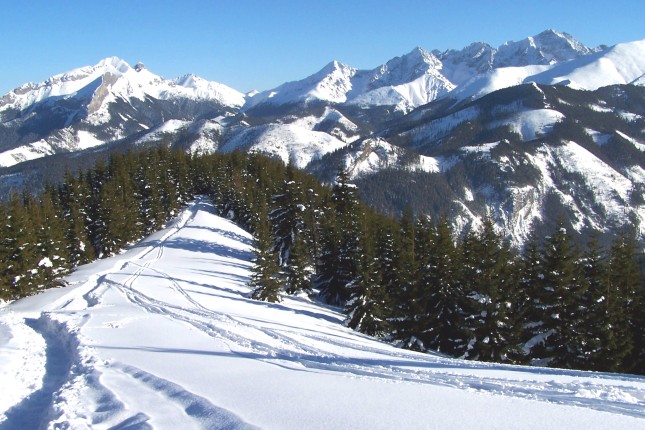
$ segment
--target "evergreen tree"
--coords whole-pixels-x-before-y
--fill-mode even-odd
[[[289,260],[287,265],[283,270],[283,276],[286,286],[286,292],[290,294],[295,294],[301,291],[310,293],[312,288],[309,269],[310,265],[310,261],[305,239],[302,235],[296,235],[294,243],[292,245],[289,255]]]
[[[37,208],[38,219],[34,219],[34,214],[32,214],[32,221],[34,225],[38,225],[38,229],[36,233],[36,241],[39,253],[38,272],[40,279],[38,287],[40,289],[53,285],[54,280],[69,271],[70,266],[67,248],[65,223],[62,218],[62,211],[51,197],[56,195],[51,189],[47,192],[43,193],[40,203]]]
[[[95,258],[94,249],[89,238],[87,224],[89,223],[88,212],[86,208],[89,200],[89,190],[86,185],[85,181],[80,178],[73,178],[68,171],[65,176],[65,180],[59,192],[63,210],[63,216],[66,226],[66,246],[71,268],[90,262]]]
[[[384,336],[389,330],[387,319],[388,300],[382,281],[378,258],[375,258],[372,248],[367,246],[358,266],[358,277],[349,283],[347,287],[350,296],[345,306],[345,311],[347,315],[346,324],[351,328],[372,336]]]
[[[268,222],[268,218],[266,206],[261,209],[259,216],[260,221],[256,227],[255,256],[255,265],[253,269],[250,282],[250,286],[253,290],[251,296],[253,299],[271,302],[277,302],[281,301],[280,296],[281,289],[280,276],[280,271],[273,248],[273,241],[271,237]]]
[[[615,356],[611,362],[608,370],[634,371],[644,373],[644,368],[636,368],[642,361],[643,341],[645,337],[643,327],[643,310],[642,306],[643,287],[636,258],[636,245],[634,239],[626,233],[622,232],[612,244],[609,257],[609,282],[606,299],[603,303],[605,309],[607,321],[611,326]]]
[[[607,303],[609,283],[609,274],[606,260],[602,254],[597,238],[593,236],[590,241],[583,258],[584,272],[588,288],[582,299],[581,304],[584,308],[584,316],[585,322],[582,327],[584,331],[584,340],[582,368],[592,370],[611,370],[616,368],[616,364],[620,363],[622,354],[616,355],[616,340]]]
[[[421,218],[417,224],[415,230],[415,241],[416,271],[411,274],[410,282],[401,289],[393,289],[390,293],[393,301],[391,321],[394,328],[393,337],[400,341],[402,346],[409,349],[424,351],[426,347],[421,339],[423,333],[429,324],[427,311],[430,294],[428,294],[429,288],[427,284],[429,272],[435,257],[433,253],[437,242],[437,230],[436,225],[426,218]]]
[[[283,271],[288,293],[292,294],[302,290],[310,290],[311,287],[307,270],[310,265],[309,253],[306,247],[305,214],[306,208],[303,202],[304,198],[301,186],[294,178],[295,172],[293,166],[287,166],[287,176],[279,193],[272,197],[272,204],[274,208],[270,214],[273,235],[275,242],[274,250],[278,257],[278,263]]]
[[[344,170],[340,168],[332,193],[332,212],[325,216],[326,220],[323,226],[323,235],[322,252],[316,277],[316,284],[320,290],[320,296],[328,303],[335,305],[342,305],[350,297],[346,286],[357,279],[357,265],[362,253],[360,239],[362,213],[358,201],[356,187],[349,182],[349,177]]]
[[[522,357],[515,360],[527,363],[534,357],[535,352],[530,352],[534,347],[542,342],[544,335],[546,331],[543,318],[545,308],[543,287],[544,271],[541,246],[539,241],[535,234],[531,234],[528,239],[522,256],[519,270],[518,291],[514,305],[514,317],[522,322],[521,344],[523,349]]]
[[[13,243],[11,220],[7,206],[2,202],[0,202],[0,299],[4,300],[8,300],[12,298],[12,292],[10,286],[10,274],[9,270],[10,260],[12,253],[12,241]]]
[[[491,218],[485,218],[481,233],[468,235],[462,247],[463,257],[463,279],[464,291],[469,299],[466,309],[470,314],[464,323],[470,336],[466,358],[484,361],[512,361],[508,354],[519,345],[519,338],[511,315],[513,303],[512,299],[515,282],[513,276],[513,259],[509,248],[495,231]]]
[[[36,232],[41,225],[34,223],[31,215],[35,213],[34,201],[27,195],[20,197],[14,194],[9,201],[7,211],[8,215],[5,230],[8,234],[3,241],[5,252],[6,263],[3,276],[8,282],[9,298],[16,299],[34,293],[38,287],[38,264],[41,260],[37,245]]]
[[[533,357],[541,359],[551,366],[557,367],[574,368],[580,365],[584,355],[584,348],[583,327],[584,321],[580,304],[587,288],[579,253],[571,244],[571,239],[561,222],[554,232],[546,241],[543,258],[544,264],[542,287],[539,292],[542,298],[541,318],[544,323],[543,328],[543,342],[535,345],[532,351]]]
[[[428,255],[424,260],[418,276],[420,301],[423,305],[422,313],[415,322],[417,326],[418,337],[424,348],[432,349],[455,356],[462,356],[466,351],[466,340],[468,336],[463,325],[463,321],[465,317],[463,287],[460,281],[459,272],[461,264],[458,253],[453,241],[450,228],[447,220],[444,216],[438,225],[432,242],[428,244]]]

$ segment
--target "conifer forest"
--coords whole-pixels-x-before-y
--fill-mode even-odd
[[[606,247],[593,239],[580,244],[561,224],[546,237],[535,237],[520,251],[510,248],[491,220],[484,220],[483,227],[456,238],[447,218],[431,219],[405,211],[398,219],[381,214],[359,202],[358,189],[340,169],[333,186],[325,186],[289,165],[261,155],[237,152],[195,156],[161,147],[134,152],[116,153],[83,172],[68,172],[61,184],[48,186],[41,195],[19,194],[0,204],[0,299],[13,300],[61,285],[61,276],[90,261],[116,254],[163,226],[195,195],[209,195],[221,216],[231,219],[256,236],[256,258],[250,286],[252,299],[278,302],[284,294],[302,294],[344,309],[348,327],[402,347],[421,351],[434,350],[450,356],[476,360],[589,370],[645,374],[645,283],[637,257],[638,243],[627,230]]]

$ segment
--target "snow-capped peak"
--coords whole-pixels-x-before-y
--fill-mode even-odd
[[[128,63],[121,59],[115,56],[114,56],[103,59],[97,65],[90,69],[108,69],[112,68],[116,70],[121,73],[125,73],[131,69],[131,67]]]
[[[330,102],[339,103],[346,101],[346,94],[352,89],[351,78],[357,70],[335,60],[325,66],[319,71],[304,79],[283,84],[276,88],[258,93],[248,98],[244,109],[249,109],[261,104],[266,103],[273,105],[286,105],[301,102],[305,102],[313,100],[322,100]]]
[[[432,54],[418,47],[408,53],[400,57],[393,58],[383,65],[372,71],[372,82],[379,82],[378,86],[389,85],[399,85],[411,82],[416,79],[432,70],[438,70],[442,68],[442,63]]]
[[[571,60],[595,52],[583,44],[567,33],[555,31],[550,29],[531,37],[518,41],[510,41],[505,43],[498,48],[495,56],[494,67],[513,67],[529,65],[546,65]]]
[[[151,72],[140,63],[134,68],[120,58],[113,56],[99,61],[96,65],[83,67],[53,76],[41,83],[24,85],[7,94],[0,103],[0,111],[8,109],[23,110],[36,103],[42,102],[52,97],[63,98],[76,97],[85,99],[89,97],[94,106],[92,110],[97,111],[97,105],[110,100],[117,96],[127,99],[134,98],[142,99],[149,96],[159,99],[170,99],[178,97],[212,100],[228,106],[241,106],[244,102],[244,95],[222,84],[207,81],[190,74],[173,81],[166,80]],[[100,98],[100,103],[95,101],[96,96]]]

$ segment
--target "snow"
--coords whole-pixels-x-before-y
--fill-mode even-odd
[[[19,147],[0,153],[0,167],[9,167],[27,161],[45,157],[56,153],[59,148],[64,147],[73,150],[81,150],[98,146],[104,144],[105,142],[97,138],[90,132],[83,130],[74,131],[70,127],[59,130],[58,134],[48,138],[48,140],[42,139],[35,142],[19,146]]]
[[[456,87],[440,72],[441,63],[434,55],[418,48],[407,54],[391,59],[385,64],[371,70],[359,70],[336,61],[330,63],[318,72],[302,80],[286,83],[276,88],[255,94],[247,99],[244,110],[263,104],[282,105],[319,100],[334,103],[346,103],[361,106],[394,106],[396,110],[408,112],[414,108],[448,94]]]
[[[532,110],[517,111],[506,119],[492,123],[489,128],[496,128],[505,125],[510,126],[511,130],[517,133],[521,136],[523,141],[530,141],[549,133],[555,123],[563,119],[564,115],[558,111],[550,109],[536,109]]]
[[[51,145],[45,140],[41,139],[41,140],[0,153],[0,167],[9,167],[22,162],[32,160],[54,154],[55,152]]]
[[[290,162],[297,168],[305,168],[310,162],[338,149],[345,147],[348,143],[341,140],[324,132],[310,130],[295,124],[274,124],[251,127],[241,127],[232,131],[232,135],[219,150],[227,152],[242,148],[252,152],[260,152],[272,156],[278,157],[286,163]]]
[[[0,307],[0,372],[3,388],[0,392],[0,425],[5,429],[42,428],[100,429],[111,428],[193,429],[232,428],[296,429],[341,428],[582,428],[595,429],[642,428],[645,423],[645,377],[469,362],[397,349],[345,328],[339,311],[301,297],[285,297],[281,304],[250,301],[248,286],[252,240],[250,235],[226,220],[213,215],[210,203],[198,199],[167,227],[120,255],[85,266],[67,278],[68,285]]]
[[[467,153],[471,153],[482,154],[483,157],[490,159],[491,157],[490,153],[492,149],[498,146],[500,142],[496,142],[480,144],[475,146],[464,146],[460,148],[460,151]]]
[[[592,53],[565,61],[561,61],[546,65],[530,65],[510,67],[499,67],[485,74],[477,75],[461,85],[451,93],[451,97],[461,100],[472,98],[478,98],[497,90],[521,84],[534,83],[549,85],[565,85],[578,89],[595,90],[604,86],[637,82],[645,73],[645,40],[618,44],[608,49]]]
[[[21,110],[52,98],[92,97],[92,102],[89,107],[90,116],[97,124],[103,122],[108,114],[106,104],[120,96],[127,100],[131,97],[144,100],[147,95],[159,99],[170,99],[185,97],[197,100],[213,100],[227,106],[240,107],[246,102],[244,95],[222,84],[207,81],[194,75],[188,75],[172,80],[165,80],[144,68],[136,69],[117,57],[109,57],[92,66],[87,66],[54,76],[39,84],[27,84],[10,92],[6,98],[8,102],[0,104],[0,112],[11,108]]]
[[[435,141],[450,134],[455,127],[462,123],[475,119],[482,112],[475,106],[463,109],[451,114],[427,122],[402,134],[411,137],[413,145],[422,145],[430,141]],[[414,119],[415,112],[410,115]]]
[[[573,226],[579,231],[589,226],[601,231],[612,226],[624,225],[632,222],[630,216],[634,215],[642,221],[645,209],[642,205],[630,208],[629,204],[631,192],[633,187],[632,181],[637,184],[642,177],[637,169],[630,169],[626,172],[622,173],[614,169],[586,149],[574,142],[568,141],[559,146],[552,148],[544,146],[539,149],[535,155],[526,154],[527,158],[541,173],[542,178],[538,187],[539,195],[544,196],[551,192],[558,196],[561,202],[570,208],[577,220]],[[600,220],[597,210],[585,206],[575,198],[576,191],[575,186],[566,192],[557,187],[554,178],[560,175],[556,169],[561,169],[581,176],[582,182],[575,185],[587,187],[587,191],[592,192],[594,197],[592,204],[602,208]],[[645,227],[638,221],[640,234],[645,233]]]
[[[135,143],[136,145],[140,145],[148,142],[155,141],[163,137],[164,135],[173,134],[184,128],[185,128],[191,124],[191,121],[173,120],[169,120],[164,122],[158,126],[152,129],[142,137],[136,140]]]
[[[644,144],[629,136],[624,133],[617,130],[614,131],[618,134],[618,135],[632,144],[639,150],[645,152],[645,144]]]
[[[355,75],[356,69],[350,67],[337,61],[333,61],[318,72],[306,78],[299,81],[287,82],[274,89],[258,93],[247,99],[244,109],[246,110],[263,103],[267,103],[274,105],[290,104],[302,101],[321,100],[337,103],[341,103],[346,101],[346,95],[352,88],[351,78]]]
[[[414,162],[403,163],[402,161],[404,150],[392,144],[381,138],[370,138],[363,141],[358,145],[352,148],[344,157],[344,164],[351,180],[372,174],[384,169],[403,169],[409,171],[419,171],[431,173],[436,173],[442,171],[446,166],[442,158],[437,157],[421,156],[420,154]]]
[[[591,136],[593,140],[598,146],[602,146],[606,144],[611,140],[612,136],[611,134],[607,134],[601,133],[595,130],[587,128],[585,128],[586,133]]]
[[[83,130],[77,131],[77,135],[78,149],[85,149],[90,148],[104,144],[105,142],[97,138],[91,133]]]

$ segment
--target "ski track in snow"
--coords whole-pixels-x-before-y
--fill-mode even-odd
[[[211,308],[213,302],[200,301],[202,291],[191,285],[190,280],[173,276],[163,263],[170,263],[166,247],[190,246],[181,241],[173,242],[187,226],[191,226],[200,211],[209,211],[208,203],[194,203],[159,239],[142,243],[143,250],[116,262],[112,268],[92,276],[83,284],[62,297],[47,310],[24,319],[25,324],[44,339],[46,345],[44,377],[40,386],[0,416],[0,430],[31,428],[178,428],[214,428],[242,429],[254,427],[236,414],[179,384],[137,366],[114,359],[100,360],[96,350],[108,350],[83,337],[83,327],[95,318],[93,311],[106,310],[115,305],[103,303],[109,291],[114,302],[116,291],[131,306],[154,318],[168,319],[190,327],[225,345],[224,354],[263,362],[285,369],[394,382],[418,383],[584,408],[645,419],[645,394],[642,377],[549,369],[520,367],[455,360],[436,354],[423,355],[391,347],[350,331],[341,326],[341,316],[329,308],[311,306],[307,299],[300,297],[289,299],[295,305],[250,302],[247,298],[248,291],[229,288],[224,281],[210,288],[209,294],[254,304],[267,311],[293,313],[296,318],[315,317],[325,329],[318,331],[282,321],[269,321],[260,314],[234,314]],[[230,262],[231,255],[250,255],[249,250],[234,252],[223,245],[215,257]],[[94,411],[79,410],[77,398],[93,398]],[[10,331],[1,330],[0,346],[8,342]],[[234,238],[235,232],[218,231],[223,238]],[[140,345],[139,351],[155,352],[155,347]],[[107,325],[114,328],[128,323],[125,319]],[[155,288],[151,289],[146,277],[155,277]],[[243,244],[247,249],[251,241],[246,237]],[[165,292],[153,296],[150,292]]]

